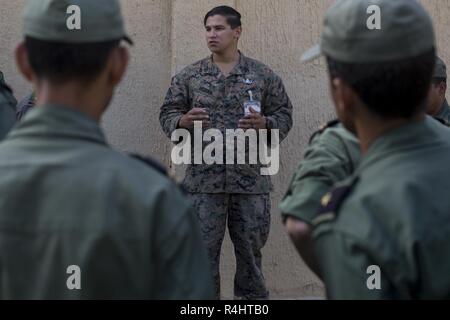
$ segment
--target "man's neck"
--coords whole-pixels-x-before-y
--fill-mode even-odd
[[[224,54],[220,54],[214,53],[213,56],[213,61],[217,66],[225,77],[229,76],[231,72],[239,62],[240,56],[239,52],[237,49],[232,51],[226,52]]]
[[[36,91],[36,105],[58,105],[70,108],[83,113],[92,118],[99,123],[103,111],[101,107],[103,104],[101,97],[95,93],[95,89],[91,87],[86,87],[82,88],[78,83],[66,83],[62,85],[53,85],[46,82],[38,84]]]
[[[227,65],[236,64],[239,62],[240,54],[237,48],[233,48],[222,53],[213,53],[213,62],[217,64],[223,65]]]
[[[425,114],[422,113],[408,119],[401,119],[387,120],[379,118],[373,119],[367,118],[362,121],[356,121],[356,129],[357,135],[360,141],[360,145],[362,154],[366,154],[375,141],[384,135],[391,131],[409,124],[416,122],[423,121],[425,118]]]

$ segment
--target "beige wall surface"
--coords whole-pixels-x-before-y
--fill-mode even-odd
[[[323,296],[324,290],[322,283],[310,273],[294,250],[283,229],[277,206],[300,159],[312,132],[321,124],[333,118],[334,114],[329,97],[325,64],[323,60],[303,65],[298,62],[300,52],[315,43],[320,33],[323,14],[333,0],[159,0],[122,0],[129,32],[137,44],[131,49],[132,59],[127,75],[119,89],[111,107],[104,117],[103,126],[112,145],[123,151],[132,151],[154,156],[169,166],[171,146],[163,134],[158,121],[159,110],[172,76],[186,66],[208,55],[204,39],[203,18],[206,12],[216,5],[226,4],[234,6],[242,13],[244,32],[240,47],[244,54],[264,62],[282,77],[294,106],[294,127],[281,149],[281,168],[279,174],[274,177],[275,191],[272,196],[273,205],[271,235],[263,253],[264,273],[273,298],[298,298]],[[0,68],[19,99],[30,91],[30,87],[17,72],[13,57],[14,47],[21,38],[21,12],[25,0],[0,0]],[[433,17],[438,35],[439,53],[445,61],[450,62],[450,29],[447,24],[450,20],[450,0],[422,0]],[[227,235],[223,250],[222,261],[223,295],[227,298],[233,298],[232,284],[235,264],[232,246]],[[182,176],[181,168],[175,168],[178,177]]]

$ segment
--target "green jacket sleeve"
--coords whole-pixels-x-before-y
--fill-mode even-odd
[[[345,179],[353,173],[355,164],[358,160],[347,148],[352,148],[355,154],[359,154],[357,139],[351,140],[346,144],[341,136],[334,129],[330,129],[313,140],[311,144],[306,150],[304,159],[297,168],[288,191],[280,204],[280,208],[284,216],[292,216],[310,224],[315,217],[320,206],[322,197],[327,193],[334,184]]]
[[[157,299],[180,300],[208,300],[214,298],[210,266],[202,239],[193,207],[183,198],[178,190],[170,190],[166,196],[162,196],[160,211],[167,213],[160,216],[156,234],[158,234],[158,238],[154,249],[157,254],[158,267],[157,290],[159,293]],[[175,213],[173,215],[167,214],[171,212]]]

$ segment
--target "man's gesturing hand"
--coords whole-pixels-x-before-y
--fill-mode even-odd
[[[211,126],[210,125],[209,116],[205,109],[199,108],[194,108],[191,110],[180,119],[179,126],[181,128],[187,129],[191,129],[194,128],[194,122],[197,121],[201,121],[203,126],[203,128]]]

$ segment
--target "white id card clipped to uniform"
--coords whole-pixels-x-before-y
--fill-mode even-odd
[[[259,113],[261,113],[261,102],[259,101],[255,101],[253,98],[253,94],[251,90],[248,91],[250,101],[244,101],[244,108],[245,116],[250,115],[251,113],[250,108]]]

